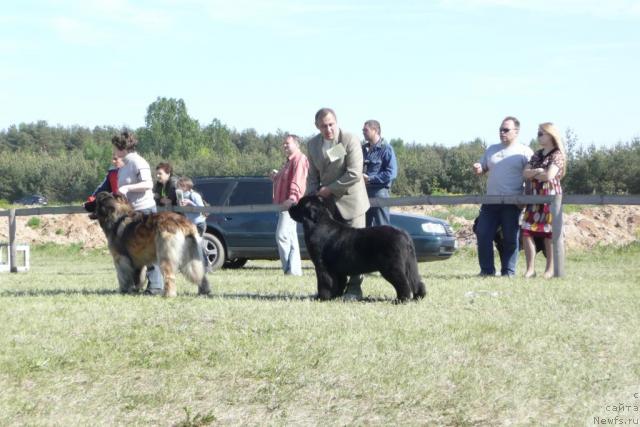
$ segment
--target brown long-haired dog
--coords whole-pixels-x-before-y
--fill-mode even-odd
[[[141,292],[147,266],[157,262],[164,278],[164,297],[176,297],[175,273],[179,270],[192,282],[198,285],[198,294],[209,295],[210,288],[205,272],[199,234],[195,226],[185,217],[173,212],[162,212],[154,214],[144,214],[134,211],[124,197],[106,192],[97,193],[95,209],[89,216],[93,219],[97,219],[108,241],[108,245],[116,268],[120,291],[124,293]]]

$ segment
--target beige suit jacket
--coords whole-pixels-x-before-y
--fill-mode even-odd
[[[342,144],[347,154],[331,162],[323,146],[323,136],[319,133],[308,142],[308,150],[309,169],[307,181],[307,194],[315,193],[320,187],[325,186],[329,188],[335,197],[338,210],[345,220],[350,220],[366,213],[370,206],[363,177],[363,158],[361,144],[355,135],[338,130],[336,138],[333,142],[332,147],[338,144]]]

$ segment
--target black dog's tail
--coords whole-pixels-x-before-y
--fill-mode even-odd
[[[426,287],[419,273],[419,271],[415,253],[415,249],[412,242],[409,238],[410,246],[410,256],[405,260],[406,266],[406,276],[411,283],[410,283],[414,298],[415,299],[421,299],[425,297],[427,292]]]

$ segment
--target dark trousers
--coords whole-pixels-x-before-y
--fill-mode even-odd
[[[390,225],[390,212],[388,207],[370,207],[366,214],[366,220],[365,218],[366,227],[378,226],[383,225]],[[373,189],[367,188],[368,197],[373,198],[389,198],[390,196],[389,189],[383,188],[375,190]]]

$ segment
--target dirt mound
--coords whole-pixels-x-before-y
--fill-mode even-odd
[[[16,218],[17,226],[17,242],[34,245],[47,243],[68,244],[80,244],[84,249],[101,248],[106,248],[106,239],[97,222],[89,219],[87,214],[65,214],[61,215],[40,215],[36,217],[20,216]],[[0,241],[8,241],[8,218],[3,216],[0,220]],[[38,218],[39,222],[31,226],[27,225],[31,218]]]
[[[566,248],[585,249],[600,245],[607,245],[622,246],[640,239],[640,206],[622,206],[604,205],[606,206],[587,207],[579,212],[565,213],[563,217],[565,244]],[[448,216],[447,219],[454,229],[460,246],[476,245],[476,237],[472,230],[473,220],[455,216]],[[442,207],[436,206],[425,205],[411,207],[393,208],[395,210],[442,217],[437,212],[445,212]],[[462,205],[462,207],[479,209],[478,205]]]
[[[582,249],[600,245],[624,245],[640,239],[640,206],[608,206],[589,207],[577,212],[565,214],[564,219],[566,247]],[[46,243],[69,244],[79,244],[85,249],[106,248],[106,240],[97,222],[89,220],[88,214],[67,214],[63,215],[38,215],[39,224],[27,225],[31,217],[17,217],[17,241],[33,245]],[[460,246],[476,245],[476,240],[472,228],[473,221],[457,216],[446,217],[455,230]],[[443,207],[425,205],[396,208],[392,210],[431,215],[438,211],[444,212]],[[8,242],[8,217],[0,217],[0,241]],[[474,205],[462,206],[473,210]]]

